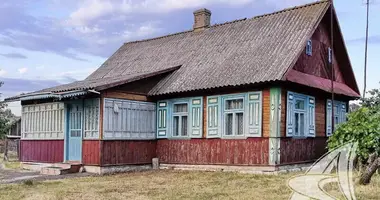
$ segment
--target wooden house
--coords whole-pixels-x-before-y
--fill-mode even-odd
[[[155,38],[125,43],[103,64],[93,73],[84,80],[10,98],[7,100],[22,100],[22,125],[21,158],[22,162],[34,162],[51,163],[76,161],[86,166],[88,171],[98,171],[113,166],[141,166],[152,164],[152,158],[158,158],[161,166],[172,167],[206,166],[215,167],[248,167],[265,170],[276,170],[282,167],[313,162],[326,152],[326,141],[333,131],[333,124],[344,123],[349,101],[360,97],[358,88],[336,15],[329,1],[321,1],[247,19],[242,19],[215,25],[210,24],[211,12],[205,8],[194,12],[194,24],[191,30]],[[336,100],[331,102],[332,80]]]

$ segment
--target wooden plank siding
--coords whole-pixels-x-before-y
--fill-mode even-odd
[[[262,137],[269,137],[270,135],[270,89],[268,88],[269,89],[264,89],[262,92],[262,113]]]
[[[116,165],[125,165],[146,164],[152,164],[152,158],[156,157],[156,140],[135,141],[137,140],[114,140],[112,141],[101,141],[101,150],[102,154],[101,161],[101,166]]]
[[[312,55],[310,56],[306,54],[305,50],[300,56],[293,68],[298,71],[320,77],[327,79],[331,79],[331,71],[330,67],[328,63],[328,48],[331,47],[330,34],[329,30],[324,23],[321,23],[316,30],[311,38],[312,42]],[[333,54],[334,58],[334,80],[341,83],[345,83],[344,77],[341,70],[341,67],[336,58],[336,54]]]
[[[85,165],[100,165],[100,141],[98,140],[83,140],[82,145],[82,163]]]
[[[21,154],[20,157],[22,162],[29,162],[50,163],[56,163],[63,162],[64,160],[64,140],[21,140],[20,143],[20,150]]]
[[[148,101],[148,100],[147,96],[138,94],[134,94],[122,91],[118,91],[108,90],[102,93],[102,97],[105,98],[112,98],[123,99],[139,101]]]
[[[327,147],[327,138],[323,137],[319,137],[315,138],[300,139],[286,138],[281,138],[280,151],[280,161],[281,165],[286,164],[295,164],[299,163],[312,162],[320,158],[323,154],[327,152],[326,145]]]
[[[160,159],[160,163],[169,164],[185,164],[204,165],[208,164],[225,165],[268,165],[269,147],[268,138],[249,138],[244,140],[234,139],[202,139],[180,140],[158,140],[157,145],[157,155]]]

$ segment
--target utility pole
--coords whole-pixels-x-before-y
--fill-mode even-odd
[[[335,98],[334,89],[334,74],[335,76],[334,67],[334,5],[333,0],[330,0],[330,33],[331,45],[330,47],[331,51],[328,56],[331,56],[331,61],[330,58],[328,59],[331,70],[331,96],[332,102],[331,100],[332,106],[331,104],[332,109],[331,120],[331,133],[335,132],[334,131],[334,123],[335,125],[334,118],[334,102]]]
[[[367,61],[368,45],[368,39],[369,23],[369,7],[370,3],[369,0],[366,0],[367,12],[366,27],[366,31],[365,48],[365,56],[364,73],[364,85],[363,94],[363,98],[365,98],[366,90],[367,74]]]

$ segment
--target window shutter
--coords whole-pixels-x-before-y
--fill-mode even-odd
[[[309,128],[308,130],[308,134],[310,137],[314,137],[316,136],[315,123],[315,98],[313,97],[308,97],[308,112],[307,110],[308,118],[308,124]]]
[[[261,137],[261,128],[262,120],[261,115],[262,117],[261,104],[261,92],[256,92],[254,93],[248,93],[248,105],[246,110],[248,111],[248,129],[247,136],[250,137]]]
[[[341,108],[340,115],[339,115],[341,119],[340,118],[340,123],[343,123],[347,121],[347,117],[346,116],[347,112],[347,108],[346,105],[348,105],[344,102],[341,102],[341,106],[340,106]]]
[[[203,114],[203,104],[202,97],[198,97],[200,98],[194,98],[190,99],[190,119],[191,119],[190,123],[191,130],[190,134],[191,138],[202,138]]]
[[[287,121],[286,128],[287,126],[287,131],[286,133],[287,137],[292,137],[294,132],[294,98],[294,93],[290,92],[288,92],[287,101]]]
[[[327,136],[331,136],[332,134],[332,102],[331,100],[327,100],[326,109],[326,134]]]
[[[166,101],[162,101],[157,103],[157,138],[167,138],[168,136],[168,102]]]
[[[332,62],[332,50],[329,46],[328,51],[328,61],[330,65]]]
[[[221,109],[220,103],[221,105],[221,101],[220,97],[216,97],[214,96],[212,97],[207,97],[207,137],[210,138],[216,138],[221,137],[221,131],[220,127],[221,119],[221,113],[220,109]]]
[[[306,54],[310,56],[312,56],[312,40],[308,40],[306,50]]]

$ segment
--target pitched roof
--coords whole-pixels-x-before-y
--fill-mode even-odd
[[[180,66],[182,67],[162,80],[150,91],[149,95],[156,95],[230,86],[235,86],[263,82],[282,80],[284,74],[297,58],[301,49],[305,46],[307,39],[311,36],[322,17],[330,5],[329,1],[322,1],[270,14],[259,16],[249,19],[243,19],[213,26],[201,32],[188,31],[162,37],[139,41],[126,43],[97,70],[85,80],[99,79],[138,73],[143,70],[154,71],[171,66]]]
[[[45,89],[38,92],[58,92],[74,90],[103,89],[148,77],[153,74],[174,71],[164,78],[150,91],[148,95],[157,95],[207,89],[229,86],[236,86],[264,82],[284,80],[284,76],[289,69],[295,63],[308,38],[310,38],[320,21],[330,6],[330,2],[325,0],[247,19],[242,19],[212,26],[202,31],[196,32],[192,30],[150,39],[125,43],[99,68],[84,80],[61,86]]]

